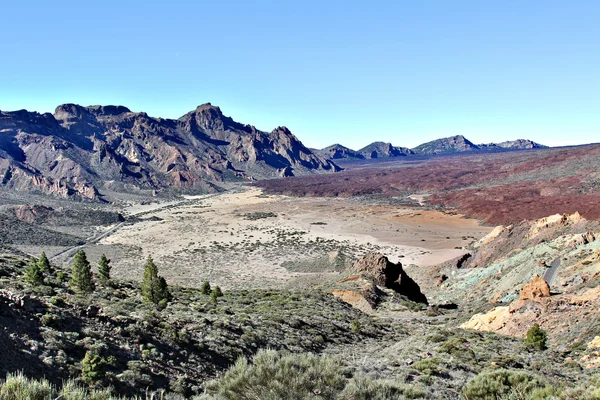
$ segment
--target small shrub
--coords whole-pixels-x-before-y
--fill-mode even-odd
[[[46,379],[36,380],[30,380],[21,373],[17,373],[15,374],[8,374],[4,382],[0,383],[0,400],[46,400],[52,398],[53,391],[53,387]]]
[[[225,374],[220,380],[212,382],[207,385],[207,392],[215,395],[219,398],[235,400],[256,399],[262,399],[266,393],[272,399],[296,399],[315,398],[315,394],[324,399],[333,399],[346,387],[346,380],[342,373],[342,365],[337,359],[329,357],[320,357],[311,353],[297,354],[292,354],[270,350],[260,350],[254,357],[251,365],[246,358],[240,358]]]
[[[210,295],[211,291],[211,287],[209,281],[204,281],[202,285],[200,290],[201,294],[206,295]]]
[[[463,391],[463,396],[468,399],[494,400],[502,398],[511,399],[527,399],[532,398],[531,394],[534,390],[546,387],[538,378],[531,374],[526,372],[501,369],[493,371],[485,371],[481,373],[468,382]]]
[[[354,333],[359,333],[361,329],[361,325],[359,321],[355,319],[351,322],[351,331]]]
[[[38,262],[32,261],[26,270],[25,274],[25,278],[26,282],[32,286],[41,286],[44,282],[44,276],[42,271],[40,268]]]
[[[528,331],[526,337],[524,341],[526,347],[531,348],[538,350],[542,350],[546,349],[547,333],[540,328],[539,324],[535,323]]]
[[[105,377],[105,370],[108,363],[106,360],[93,351],[88,351],[85,356],[82,362],[82,379],[85,383],[90,384],[100,381]]]
[[[440,363],[440,359],[435,357],[423,359],[413,364],[412,368],[420,372],[425,375],[439,375],[441,371],[439,367]]]

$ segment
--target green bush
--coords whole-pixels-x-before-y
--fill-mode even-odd
[[[52,385],[46,379],[36,380],[30,380],[21,373],[17,373],[15,374],[8,374],[4,382],[0,382],[0,400],[47,400],[51,398],[54,392]]]
[[[215,304],[217,303],[218,297],[222,297],[223,295],[223,294],[219,286],[215,286],[215,287],[211,292],[211,302]]]
[[[200,289],[201,294],[206,295],[210,295],[211,293],[211,287],[209,281],[204,281]]]
[[[527,372],[502,369],[491,371],[485,371],[479,374],[466,384],[462,394],[465,398],[470,400],[475,399],[487,400],[508,399],[534,399],[534,393],[539,393],[542,389],[547,390],[548,387],[537,377]]]
[[[102,380],[105,376],[105,370],[108,363],[106,360],[93,351],[88,351],[85,356],[82,362],[82,380],[86,383],[91,384]]]
[[[39,266],[38,262],[32,261],[27,268],[25,274],[25,279],[27,283],[33,286],[38,286],[44,284],[44,276],[42,271]]]
[[[528,331],[525,338],[524,342],[527,347],[539,350],[543,350],[546,349],[547,335],[545,331],[540,328],[539,324],[535,323]]]
[[[412,368],[420,372],[425,375],[439,375],[441,372],[439,365],[440,365],[440,359],[436,357],[429,358],[423,359],[413,364]]]
[[[60,390],[53,386],[50,382],[45,379],[36,380],[27,378],[21,373],[8,374],[5,380],[0,382],[0,400],[50,400],[54,399],[69,400],[119,400],[111,396],[110,389],[96,390],[91,390],[78,386],[72,381],[66,382]]]
[[[331,357],[320,357],[311,353],[297,354],[292,354],[270,350],[261,350],[255,355],[251,365],[246,358],[240,358],[226,373],[221,379],[210,383],[207,388],[208,393],[215,395],[219,398],[235,400],[254,399],[297,399],[316,398],[315,394],[324,399],[333,399],[346,387],[346,380],[341,371],[342,364],[336,359]]]

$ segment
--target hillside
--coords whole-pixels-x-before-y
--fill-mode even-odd
[[[37,261],[5,256],[0,257],[0,321],[7,330],[0,331],[0,353],[5,361],[0,366],[0,373],[20,371],[39,382],[8,375],[6,381],[0,380],[1,400],[33,398],[17,397],[16,393],[34,389],[47,395],[34,398],[56,398],[62,392],[65,398],[110,400],[117,396],[150,395],[169,400],[186,398],[231,400],[265,398],[257,393],[273,392],[278,399],[314,398],[331,399],[401,398],[420,399],[486,399],[495,393],[549,393],[563,398],[589,399],[599,390],[592,371],[581,369],[578,359],[587,352],[575,348],[568,352],[555,348],[555,337],[551,337],[550,349],[543,351],[527,349],[520,339],[457,328],[458,317],[434,306],[423,312],[424,306],[393,295],[377,280],[378,264],[370,264],[369,257],[355,264],[347,273],[360,273],[363,279],[374,279],[370,291],[385,299],[377,316],[368,315],[321,290],[294,291],[280,290],[229,290],[221,296],[207,294],[201,290],[170,286],[171,301],[159,307],[144,298],[139,284],[112,279],[106,281],[96,280],[96,289],[90,294],[77,293],[69,282],[69,272],[56,266],[43,274],[43,283],[32,284],[25,277],[26,266]],[[413,309],[397,318],[386,316],[392,309]],[[486,381],[506,378],[496,387],[488,387]],[[344,281],[356,281],[353,274]],[[406,276],[397,282],[405,285]]]
[[[374,142],[357,151],[365,158],[369,159],[380,158],[394,157],[405,156],[410,155],[415,153],[413,151],[407,148],[394,146],[390,143],[380,142]]]
[[[474,144],[463,136],[461,135],[451,137],[444,138],[421,144],[413,149],[417,154],[440,154],[460,152],[479,151],[479,147]]]
[[[451,137],[438,139],[420,145],[412,149],[404,147],[395,146],[390,143],[382,142],[374,142],[356,151],[339,144],[335,144],[316,151],[315,152],[328,159],[342,161],[346,160],[375,159],[382,159],[418,155],[424,156],[456,154],[454,153],[495,152],[537,149],[542,149],[548,147],[527,139],[519,139],[497,143],[475,144],[461,135]]]
[[[96,106],[84,107],[73,104],[65,104],[57,107],[54,115],[24,111],[0,112],[0,187],[19,191],[40,192],[68,198],[99,200],[104,192],[145,191],[152,193],[163,190],[179,192],[216,191],[226,182],[254,180],[269,177],[302,175],[311,173],[339,171],[337,165],[312,153],[284,126],[269,132],[258,131],[254,126],[241,124],[224,115],[219,108],[207,103],[175,120],[150,117],[144,112],[133,112],[123,106]]]
[[[364,155],[359,152],[353,150],[339,144],[334,144],[324,148],[316,151],[316,152],[326,158],[334,160],[339,159],[361,159],[365,158]]]

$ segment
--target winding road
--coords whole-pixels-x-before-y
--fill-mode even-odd
[[[556,275],[557,271],[560,266],[561,262],[560,261],[560,257],[559,257],[552,261],[550,268],[548,268],[545,272],[543,277],[546,282],[550,287]]]
[[[115,225],[104,232],[86,239],[84,244],[75,246],[65,249],[49,258],[51,262],[57,259],[61,256],[71,252],[73,253],[78,250],[84,248],[89,245],[96,243],[113,233],[123,226],[131,223],[130,219],[152,214],[180,206],[197,203],[222,194],[226,192],[221,192],[203,196],[202,198],[192,199],[186,199],[175,202],[170,202],[162,206],[152,209],[128,215],[126,220]]]

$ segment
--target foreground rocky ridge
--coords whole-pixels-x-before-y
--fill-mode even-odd
[[[431,269],[430,279],[438,275],[437,286],[426,286],[434,301],[454,301],[463,306],[468,317],[462,328],[488,331],[523,338],[534,322],[547,331],[553,344],[563,350],[578,348],[586,351],[579,358],[584,366],[594,367],[600,364],[596,335],[599,327],[600,266],[600,224],[596,221],[590,221],[575,213],[547,217],[534,221],[525,221],[518,224],[497,227],[488,235],[470,246],[470,250],[464,256]],[[476,312],[471,316],[469,310]]]
[[[57,269],[45,274],[44,285],[31,287],[23,278],[26,260],[2,255],[0,259],[0,281],[4,289],[0,292],[0,354],[5,362],[0,365],[0,373],[22,371],[27,377],[38,379],[47,378],[59,388],[65,378],[99,391],[92,397],[83,394],[75,399],[91,398],[109,400],[110,396],[147,395],[155,391],[163,399],[257,399],[257,393],[277,393],[277,398],[319,398],[344,400],[370,398],[393,399],[485,399],[502,394],[535,396],[551,395],[561,399],[595,399],[600,387],[591,373],[582,370],[570,351],[527,351],[519,339],[457,328],[453,318],[447,323],[415,312],[414,320],[409,314],[400,320],[371,317],[321,291],[233,290],[213,301],[199,290],[171,287],[173,299],[163,308],[142,300],[139,284],[116,280],[100,283],[92,294],[75,294],[67,283],[68,271]],[[13,399],[11,388],[28,386],[9,375],[6,381],[0,380],[0,399]],[[362,268],[363,260],[353,270],[377,280],[386,269]],[[98,354],[100,366],[91,367],[84,361],[88,353]],[[501,379],[503,383],[492,389],[485,382]],[[281,391],[281,387],[289,388],[291,376],[294,392]],[[102,371],[91,379],[90,371]],[[285,352],[263,351],[265,347]],[[252,365],[244,359],[253,356]]]
[[[229,181],[245,181],[268,177],[291,176],[317,172],[331,172],[341,170],[336,165],[312,153],[286,127],[280,127],[269,133],[257,130],[254,126],[241,124],[224,115],[219,108],[207,103],[188,113],[177,120],[154,118],[142,112],[133,112],[123,106],[95,106],[85,107],[73,104],[65,104],[57,107],[54,115],[26,111],[0,112],[0,187],[24,191],[42,192],[63,197],[98,200],[102,191],[154,191],[168,188],[178,191],[217,191],[222,184]]]

